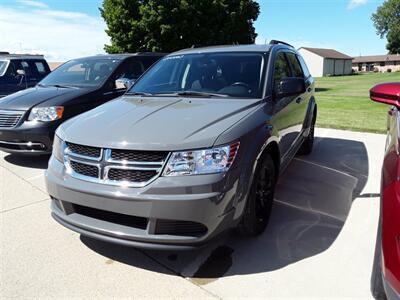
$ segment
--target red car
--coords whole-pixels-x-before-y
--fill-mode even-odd
[[[373,270],[371,281],[371,288],[373,295],[376,299],[400,299],[400,82],[396,83],[389,83],[377,85],[370,90],[371,100],[391,105],[391,107],[388,112],[388,132],[384,159],[382,171],[381,188],[381,211],[378,231]]]

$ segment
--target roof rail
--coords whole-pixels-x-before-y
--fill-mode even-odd
[[[11,53],[4,51],[0,51],[0,55],[7,55]]]
[[[0,52],[0,56],[12,58],[43,58],[45,57],[41,54],[12,54],[5,52]]]
[[[268,43],[271,45],[281,44],[286,45],[293,48],[295,47],[290,44],[279,40],[272,40]]]

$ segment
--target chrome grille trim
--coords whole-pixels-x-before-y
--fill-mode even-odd
[[[25,112],[23,111],[4,110],[0,110],[0,128],[12,128],[16,126],[20,121]]]
[[[165,159],[162,161],[152,162],[130,161],[112,159],[112,149],[106,149],[100,148],[100,157],[92,157],[79,154],[72,152],[68,147],[68,142],[64,142],[64,164],[66,168],[66,172],[74,178],[91,182],[109,185],[127,187],[144,187],[160,176],[162,171],[170,156],[170,152],[166,152]],[[111,180],[108,175],[110,170],[145,171],[153,171],[157,173],[146,181],[140,182],[117,180]],[[84,175],[76,172],[71,165],[71,161],[97,167],[99,171],[98,174],[99,174],[98,178]]]

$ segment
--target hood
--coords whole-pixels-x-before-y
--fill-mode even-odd
[[[81,95],[88,92],[88,90],[83,88],[67,88],[45,87],[38,87],[31,88],[24,90],[18,92],[7,96],[0,99],[0,109],[11,110],[17,110],[26,111],[37,105],[41,104],[45,104],[47,106],[62,105],[66,101]]]
[[[62,125],[57,133],[60,137],[70,142],[91,146],[107,148],[145,150],[181,150],[211,147],[219,135],[236,123],[262,102],[258,99],[224,99],[220,98],[204,99],[188,99],[169,97],[150,98],[146,97],[141,98],[125,96],[94,109],[68,121]]]

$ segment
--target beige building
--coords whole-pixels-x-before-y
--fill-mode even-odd
[[[352,73],[352,57],[337,51],[333,49],[311,48],[307,47],[302,47],[298,50],[304,59],[309,69],[312,76],[317,77],[329,76],[338,75],[348,75]]]
[[[352,66],[353,70],[357,72],[394,72],[400,70],[400,55],[398,54],[396,55],[386,55],[364,56],[360,56],[353,59]]]

